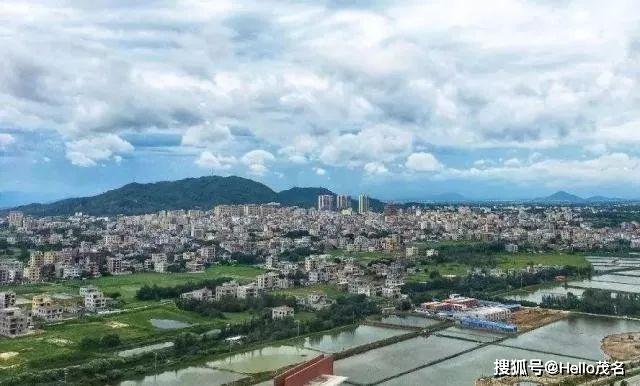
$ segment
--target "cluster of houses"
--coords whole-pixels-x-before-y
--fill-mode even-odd
[[[101,290],[94,286],[80,287],[79,294],[81,298],[64,294],[39,294],[33,296],[30,303],[18,305],[16,303],[17,298],[15,293],[11,291],[0,292],[0,335],[10,337],[20,336],[28,333],[32,330],[34,318],[43,322],[48,323],[62,320],[66,318],[72,318],[84,312],[98,312],[106,309],[112,300],[105,296]]]

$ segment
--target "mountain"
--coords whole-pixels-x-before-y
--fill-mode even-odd
[[[305,188],[295,187],[290,189],[279,192],[275,201],[279,202],[283,205],[288,206],[311,207],[316,206],[318,202],[318,196],[325,194],[335,194],[326,188],[316,187],[309,187]]]
[[[323,194],[336,194],[325,188],[317,187],[296,187],[278,192],[261,183],[248,179],[235,176],[226,177],[216,176],[203,177],[143,184],[131,183],[95,196],[66,199],[46,204],[32,204],[19,206],[13,209],[29,214],[39,216],[67,215],[79,212],[94,215],[139,214],[156,212],[162,210],[191,209],[210,209],[216,205],[278,202],[286,206],[313,207],[317,205],[317,196]],[[375,199],[370,199],[370,208],[375,211],[381,211],[384,203]]]
[[[535,199],[534,201],[542,202],[561,203],[582,203],[586,200],[576,195],[571,194],[564,191],[559,191],[551,195],[543,198]]]

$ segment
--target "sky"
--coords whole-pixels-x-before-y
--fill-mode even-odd
[[[336,192],[355,194],[362,192],[384,199],[423,199],[445,192],[458,192],[470,198],[536,198],[561,189],[585,196],[598,194],[626,198],[640,198],[640,5],[635,1],[527,1],[276,1],[45,1],[39,2],[2,0],[0,10],[0,192],[22,192],[50,198],[94,194],[132,182],[146,182],[209,175],[238,175],[262,182],[277,190],[298,186],[324,186]]]

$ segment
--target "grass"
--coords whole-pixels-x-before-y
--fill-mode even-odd
[[[164,319],[175,320],[187,323],[192,327],[203,326],[213,329],[222,327],[229,323],[237,323],[250,318],[251,314],[246,312],[240,313],[225,313],[225,319],[207,317],[191,312],[180,310],[172,303],[164,303],[141,309],[118,314],[88,317],[46,326],[35,334],[12,339],[6,338],[0,338],[0,352],[18,352],[17,356],[4,360],[0,360],[0,375],[4,366],[19,365],[24,365],[31,361],[36,360],[46,366],[47,362],[58,363],[65,358],[76,358],[77,362],[102,356],[115,355],[115,352],[87,352],[79,350],[78,346],[83,337],[98,337],[115,332],[121,337],[124,347],[140,346],[145,344],[168,340],[172,340],[175,335],[186,329],[161,329],[154,327],[151,323],[150,319]]]
[[[429,276],[431,272],[438,271],[442,276],[447,275],[465,276],[472,267],[464,264],[454,263],[442,263],[426,262],[416,267],[418,271],[408,277],[408,281],[415,281],[422,282],[431,280]]]
[[[590,264],[583,255],[575,254],[553,253],[547,253],[537,254],[525,253],[509,254],[505,253],[498,255],[498,259],[500,260],[499,267],[505,269],[515,269],[524,268],[532,264],[537,265],[537,264],[553,266],[554,265],[565,266],[586,267],[590,266]]]
[[[248,282],[265,271],[258,267],[243,265],[222,265],[210,267],[204,273],[167,273],[145,272],[123,275],[106,276],[84,280],[73,280],[50,283],[23,285],[11,285],[2,287],[2,290],[14,291],[21,296],[43,293],[68,293],[73,295],[77,294],[80,287],[91,284],[98,287],[106,293],[119,292],[123,300],[128,303],[135,300],[135,295],[138,289],[144,285],[156,285],[166,287],[220,277],[229,277],[242,282]]]

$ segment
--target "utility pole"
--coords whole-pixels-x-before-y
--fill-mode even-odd
[[[155,352],[154,355],[154,384],[158,385],[157,384],[157,352]]]

